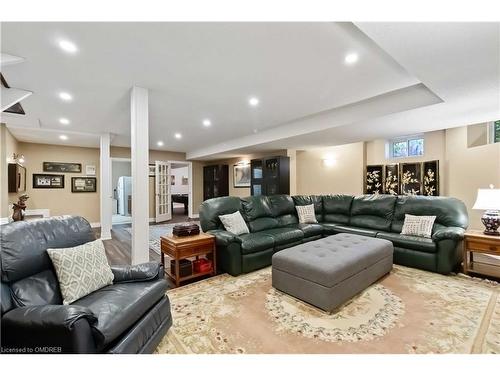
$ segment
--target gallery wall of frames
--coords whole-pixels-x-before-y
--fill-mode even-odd
[[[364,180],[364,194],[371,194],[413,195],[439,196],[439,160],[410,163],[401,163],[382,165],[367,165]]]

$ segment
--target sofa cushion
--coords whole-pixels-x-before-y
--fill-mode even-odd
[[[303,206],[307,205],[314,204],[316,219],[319,222],[323,220],[323,203],[322,196],[316,195],[297,195],[292,197],[294,202],[295,206]]]
[[[323,221],[332,223],[347,224],[349,223],[350,213],[352,202],[354,197],[349,195],[344,195],[337,194],[333,195],[323,195]]]
[[[203,231],[207,232],[208,230],[223,229],[223,226],[219,218],[220,215],[230,214],[240,210],[242,213],[242,207],[240,198],[236,197],[219,197],[217,198],[209,199],[203,202],[200,207],[199,212],[200,224]]]
[[[397,196],[376,194],[378,195],[365,195],[354,197],[351,209],[351,217],[349,222],[350,226],[360,227],[383,231],[390,231],[396,199]]]
[[[404,235],[396,233],[390,232],[379,232],[376,237],[389,240],[393,242],[394,247],[410,249],[430,253],[436,253],[437,249],[436,243],[432,239],[428,238],[413,236]]]
[[[302,224],[298,223],[300,224],[293,224],[288,226],[289,228],[296,229],[300,229],[304,234],[304,238],[314,237],[315,236],[319,236],[323,234],[323,226],[320,224]]]
[[[248,254],[262,251],[268,249],[274,248],[275,242],[272,236],[266,235],[262,233],[251,233],[247,234],[244,234],[237,237],[241,240],[241,250],[242,254]]]
[[[273,238],[275,242],[275,246],[278,246],[300,241],[304,238],[304,233],[299,229],[288,228],[284,227],[285,228],[278,228],[270,229],[260,232],[260,233],[268,235]]]
[[[377,231],[366,228],[355,227],[340,225],[335,225],[333,226],[329,228],[328,229],[328,225],[325,230],[331,230],[334,234],[341,233],[345,233],[356,234],[371,237],[376,237]]]
[[[394,216],[391,227],[391,231],[399,233],[401,232],[405,217],[405,214],[420,216],[437,216],[434,224],[433,233],[439,227],[458,227],[466,229],[468,225],[468,217],[467,210],[463,202],[455,198],[443,197],[413,196],[399,196],[395,205]]]
[[[252,196],[246,197],[241,199],[242,203],[244,216],[246,221],[252,221],[262,217],[274,217],[270,202],[269,197],[260,195],[262,196]]]
[[[240,212],[237,211],[231,214],[221,215],[219,217],[225,229],[225,230],[235,235],[241,235],[239,234],[249,233],[249,229]]]
[[[103,349],[120,336],[139,320],[149,309],[164,296],[168,288],[168,283],[163,279],[155,281],[141,282],[110,285],[96,291],[72,303],[74,305],[86,307],[90,309],[98,319],[97,324],[93,325],[92,331],[98,350]]]
[[[278,219],[271,217],[262,217],[248,222],[248,226],[250,230],[250,232],[254,233],[255,232],[259,232],[267,229],[271,229],[279,226],[279,222]]]
[[[340,232],[335,230],[335,228],[342,224],[328,223],[321,223],[320,225],[322,226],[323,230],[323,234],[326,235],[326,236],[340,233]]]
[[[268,197],[273,211],[273,214],[278,222],[278,226],[282,227],[298,223],[298,220],[293,199],[287,195],[273,195]]]

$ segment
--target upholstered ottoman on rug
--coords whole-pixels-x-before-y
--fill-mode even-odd
[[[292,247],[281,251],[272,256],[272,286],[279,290],[329,312],[335,309],[365,289],[377,280],[391,271],[393,263],[393,246],[391,241],[350,234],[342,233]]]

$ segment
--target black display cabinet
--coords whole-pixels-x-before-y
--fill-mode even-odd
[[[289,194],[290,188],[290,166],[289,157],[283,156],[277,156],[275,157],[268,157],[260,159],[255,159],[251,160],[251,195],[264,195],[285,194]]]
[[[225,196],[229,195],[228,165],[212,165],[204,167],[203,180],[203,199],[205,200],[217,197]]]

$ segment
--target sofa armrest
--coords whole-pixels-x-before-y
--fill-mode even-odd
[[[457,227],[448,227],[437,230],[432,236],[433,241],[439,241],[447,239],[458,241],[462,240],[464,237],[465,230],[463,228]]]
[[[216,238],[216,245],[219,246],[227,246],[232,243],[234,242],[240,244],[242,240],[230,232],[223,230],[218,229],[216,230],[211,230],[206,233],[213,234]]]
[[[2,316],[1,326],[2,350],[6,353],[25,353],[29,349],[33,350],[26,353],[90,353],[95,352],[95,345],[91,330],[91,326],[97,322],[97,318],[88,308],[75,305],[41,305],[16,308],[9,311]]]
[[[114,276],[113,284],[143,281],[150,281],[155,280],[163,276],[163,267],[161,263],[153,262],[149,262],[136,265],[128,265],[110,266]]]

